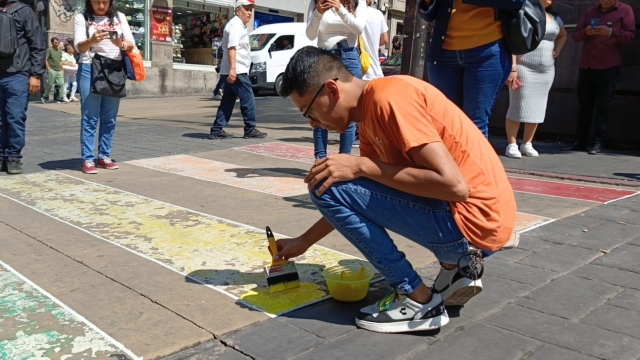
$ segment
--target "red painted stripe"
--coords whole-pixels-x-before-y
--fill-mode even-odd
[[[604,203],[610,201],[634,194],[634,191],[613,189],[609,188],[581,185],[542,180],[512,177],[508,177],[514,191],[553,196]]]
[[[515,177],[509,177],[510,182],[514,191],[559,197],[603,203],[621,198],[627,196],[635,194],[637,192],[626,190],[621,190],[595,186],[589,186],[566,183],[554,181],[531,179]],[[237,150],[283,159],[307,163],[314,163],[313,148],[309,147],[278,142],[273,142],[234,148]]]

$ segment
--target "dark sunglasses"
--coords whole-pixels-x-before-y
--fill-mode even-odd
[[[312,107],[312,106],[321,93],[325,86],[325,83],[323,83],[320,88],[317,92],[305,111],[302,115],[305,118],[311,120],[315,120],[308,115],[308,114]],[[338,78],[334,78],[333,81],[338,81]]]

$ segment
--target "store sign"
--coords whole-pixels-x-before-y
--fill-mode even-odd
[[[172,26],[173,18],[172,9],[167,7],[156,6],[152,6],[151,11],[152,16],[151,23],[151,41],[172,42]]]

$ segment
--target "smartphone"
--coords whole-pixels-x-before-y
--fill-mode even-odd
[[[109,38],[112,40],[117,40],[118,38],[118,32],[116,31],[111,31],[107,32],[109,33]]]
[[[516,90],[522,86],[522,84],[517,77],[513,82],[509,85],[512,90]]]
[[[607,22],[606,25],[608,28],[612,28],[612,22]]]
[[[592,28],[596,28],[596,27],[600,26],[600,20],[599,18],[595,18],[590,20],[590,25]]]

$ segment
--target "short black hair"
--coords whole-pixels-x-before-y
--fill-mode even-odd
[[[312,46],[306,46],[297,51],[291,59],[287,66],[283,75],[280,91],[280,95],[285,99],[295,92],[299,96],[304,96],[311,91],[315,91],[329,79],[338,78],[344,82],[348,82],[354,77],[351,72],[347,69],[339,57],[325,50]]]
[[[55,41],[59,41],[60,40],[56,37],[52,37],[50,40],[51,44],[53,45]]]

